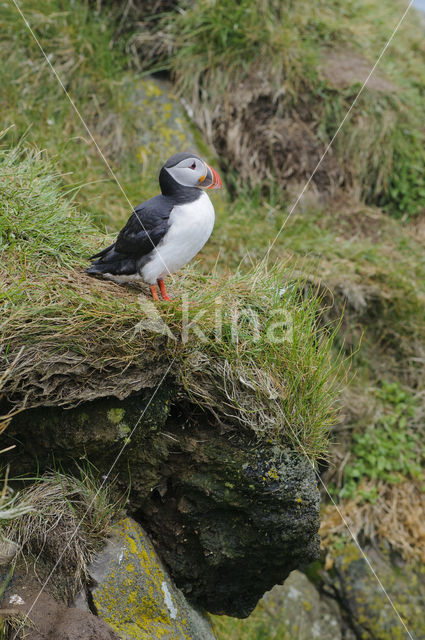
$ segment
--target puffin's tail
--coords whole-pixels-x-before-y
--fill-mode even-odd
[[[119,253],[115,251],[115,243],[96,254],[91,256],[90,260],[94,260],[93,264],[88,267],[85,271],[88,275],[102,278],[104,274],[123,275],[129,275],[137,273],[137,266],[134,257]]]
[[[102,277],[103,274],[110,271],[110,266],[108,258],[113,257],[114,251],[115,243],[114,243],[102,250],[96,254],[92,255],[88,260],[95,260],[95,262],[84,271],[89,275],[96,277]]]
[[[94,264],[89,267],[85,269],[85,273],[86,273],[91,276],[98,277],[102,277],[103,274],[109,272],[109,270],[108,265],[103,264]]]

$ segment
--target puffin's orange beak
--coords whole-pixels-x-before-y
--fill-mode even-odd
[[[201,178],[199,182],[199,186],[208,189],[217,189],[222,188],[222,182],[220,177],[214,169],[207,164],[207,171],[206,175]]]

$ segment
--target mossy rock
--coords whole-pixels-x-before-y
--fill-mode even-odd
[[[425,609],[425,571],[423,566],[404,564],[399,557],[394,556],[388,548],[380,551],[371,547],[364,550],[381,583],[380,584],[357,547],[350,543],[336,553],[332,573],[332,585],[345,615],[358,638],[365,640],[404,640],[412,637],[416,640],[425,639],[425,626],[423,613]]]
[[[277,585],[263,597],[258,606],[263,608],[270,614],[270,631],[282,621],[285,620],[289,638],[297,638],[297,640],[341,640],[342,636],[341,626],[341,619],[336,607],[331,600],[320,595],[308,578],[301,571],[293,571],[283,585]]]
[[[168,640],[214,640],[214,636],[208,619],[188,604],[182,593],[174,585],[148,537],[139,524],[127,517],[116,525],[106,546],[91,565],[90,574],[96,585],[91,591],[93,603],[98,615],[114,629],[123,640],[148,640],[152,638]]]
[[[190,151],[196,153],[211,162],[214,166],[218,166],[215,152],[202,138],[200,131],[191,120],[182,103],[174,92],[172,84],[168,80],[147,76],[128,75],[121,80],[119,90],[121,94],[119,121],[127,124],[122,134],[121,154],[115,159],[126,164],[127,170],[139,174],[140,178],[137,193],[131,194],[132,198],[141,197],[137,194],[143,194],[143,200],[155,195],[159,192],[158,181],[159,170],[168,158],[179,151]],[[218,194],[218,200],[224,201],[225,195]],[[123,224],[126,220],[124,216],[119,222]],[[117,226],[117,219],[112,223]],[[124,214],[128,217],[128,210]]]
[[[166,381],[151,400],[151,389],[121,401],[115,398],[101,399],[67,411],[53,406],[25,411],[15,417],[4,435],[12,442],[20,441],[19,451],[13,449],[4,457],[23,474],[31,475],[58,465],[67,472],[76,473],[76,461],[87,460],[95,465],[100,475],[107,474],[113,465],[117,494],[128,496],[127,511],[146,526],[176,584],[195,605],[212,613],[247,617],[265,591],[286,579],[291,571],[314,560],[318,556],[319,498],[314,469],[308,460],[290,448],[283,449],[271,443],[254,441],[251,432],[230,426],[218,428],[215,418],[177,395],[171,381]]]

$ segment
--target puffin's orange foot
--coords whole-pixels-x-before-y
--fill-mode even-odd
[[[160,288],[162,298],[166,301],[170,301],[171,300],[167,293],[164,281],[163,279],[158,279],[158,284]]]
[[[159,299],[156,286],[155,285],[151,285],[150,288],[150,292],[151,290],[152,297],[154,301],[159,301]]]

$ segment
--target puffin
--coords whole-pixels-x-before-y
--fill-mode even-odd
[[[222,188],[222,182],[217,172],[195,153],[187,152],[179,152],[170,157],[160,170],[159,177],[160,194],[138,205],[118,235],[114,243],[89,258],[93,263],[85,270],[88,275],[113,281],[120,284],[126,283],[143,282],[149,285],[153,300],[159,301],[157,284],[163,300],[170,300],[165,287],[164,278],[178,270],[190,261],[203,247],[211,235],[215,219],[214,207],[205,190]]]

